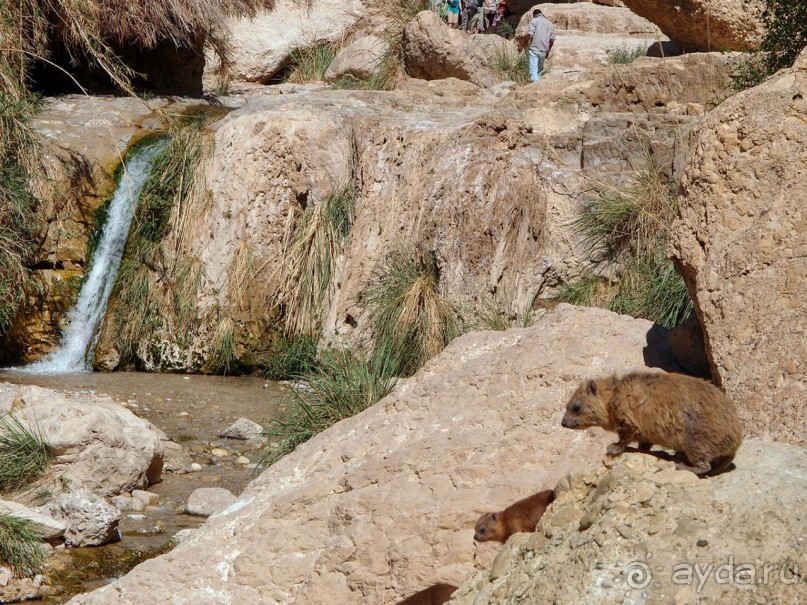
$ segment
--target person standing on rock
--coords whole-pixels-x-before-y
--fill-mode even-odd
[[[447,0],[447,22],[450,28],[455,29],[457,28],[459,22],[460,4],[460,0]]]
[[[555,40],[554,28],[551,22],[545,17],[540,9],[533,10],[533,18],[530,22],[528,28],[527,35],[530,39],[530,43],[528,51],[529,59],[530,76],[531,82],[536,82],[540,80],[543,73],[545,60],[549,57],[550,52]]]
[[[477,25],[477,21],[476,17],[479,9],[479,0],[465,0],[465,7],[462,13],[462,20],[461,29],[469,33],[476,33]]]

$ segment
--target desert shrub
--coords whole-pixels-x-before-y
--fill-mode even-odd
[[[270,349],[269,356],[263,364],[265,377],[272,380],[295,379],[313,371],[317,365],[317,340],[309,336],[291,338],[285,335],[280,335]]]
[[[318,433],[328,428],[337,422],[361,412],[388,394],[396,383],[391,369],[378,359],[361,359],[346,351],[330,351],[323,354],[318,363],[302,372],[298,378],[299,382],[293,391],[287,404],[284,416],[269,427],[267,434],[272,442],[263,455],[262,463],[272,464]]]
[[[731,87],[736,93],[758,85],[769,75],[766,54],[757,52],[755,53],[745,53],[737,60],[732,65],[730,74],[731,80]]]
[[[354,194],[350,184],[335,188],[323,202],[308,207],[301,216],[286,246],[278,303],[285,317],[285,333],[292,336],[311,336],[318,333],[323,304],[340,256],[348,239],[354,216]]]
[[[295,50],[290,56],[288,69],[286,73],[285,81],[295,83],[304,83],[322,81],[327,70],[339,51],[340,44],[332,42],[320,42]]]
[[[672,262],[666,257],[667,231],[677,213],[677,199],[674,187],[648,155],[633,176],[628,186],[622,189],[604,189],[587,205],[575,222],[575,228],[579,232],[593,257],[608,262],[614,275],[613,285],[592,274],[588,274],[566,286],[561,292],[562,300],[578,304],[599,304],[617,312],[646,318],[672,328],[690,313],[693,306],[682,277],[675,272]]]
[[[39,159],[39,143],[31,129],[30,122],[42,106],[39,98],[28,93],[22,87],[0,92],[0,333],[6,330],[25,301],[25,296],[32,286],[27,268],[33,257],[41,224],[37,214],[39,201],[32,192],[31,175],[36,170]],[[4,67],[0,60],[0,71]],[[0,90],[3,83],[0,77]]]
[[[502,81],[512,81],[519,85],[523,85],[530,82],[529,66],[529,59],[526,51],[514,55],[505,45],[496,45],[495,50],[495,59],[490,63],[489,68],[500,77]]]
[[[622,44],[616,48],[607,50],[608,56],[612,64],[630,64],[639,57],[646,56],[647,50],[645,46],[636,46],[632,47],[626,44]]]
[[[46,556],[41,540],[41,536],[34,528],[29,520],[4,513],[0,513],[0,561],[9,565],[17,577],[31,577],[41,572]]]
[[[516,25],[508,21],[500,21],[496,28],[495,33],[504,38],[509,39],[514,38],[516,33],[517,29]]]
[[[11,413],[0,417],[0,492],[12,490],[26,486],[40,478],[45,472],[52,457],[52,451],[39,431],[30,429]]]
[[[534,307],[538,292],[536,291],[519,310],[505,294],[498,296],[489,296],[481,297],[472,311],[474,328],[480,330],[486,330],[503,331],[517,327],[525,328],[531,326],[540,317],[540,313],[536,311]]]
[[[365,298],[369,317],[374,358],[398,375],[410,376],[429,359],[440,352],[461,331],[455,310],[439,293],[439,270],[435,255],[429,252],[416,257],[409,257],[402,254],[391,254],[374,270]]]
[[[792,66],[796,58],[807,45],[807,3],[803,0],[766,0],[762,16],[762,20],[766,30],[761,49],[767,56],[767,63],[768,73],[772,73],[779,69]]]

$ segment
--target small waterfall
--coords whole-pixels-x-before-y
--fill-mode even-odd
[[[108,301],[116,280],[138,198],[148,178],[155,156],[166,147],[167,142],[163,141],[138,150],[127,157],[124,171],[109,207],[108,217],[76,304],[68,316],[69,323],[63,335],[60,348],[38,361],[19,370],[26,373],[41,374],[61,374],[90,371]]]

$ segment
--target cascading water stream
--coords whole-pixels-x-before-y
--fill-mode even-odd
[[[125,247],[138,198],[149,176],[155,156],[166,147],[167,141],[162,141],[133,152],[126,160],[124,171],[109,207],[108,217],[92,260],[91,266],[75,306],[68,315],[68,326],[63,335],[59,349],[40,360],[19,370],[26,373],[45,374],[61,374],[90,371],[108,301],[115,283]]]

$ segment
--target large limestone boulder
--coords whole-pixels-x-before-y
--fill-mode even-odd
[[[759,86],[732,97],[713,110],[702,127],[681,184],[680,216],[671,229],[671,251],[695,300],[714,376],[722,388],[739,403],[747,434],[807,444],[807,231],[805,195],[807,188],[807,65],[783,72]]]
[[[471,39],[483,52],[489,65],[494,63],[504,58],[512,60],[516,58],[518,54],[518,50],[514,41],[495,34],[471,34]]]
[[[656,25],[624,8],[600,6],[584,2],[572,4],[559,4],[545,3],[532,6],[522,17],[516,31],[517,39],[525,36],[534,8],[540,8],[544,14],[555,26],[556,38],[548,64],[550,70],[561,68],[581,68],[585,69],[612,64],[611,53],[618,51],[646,51],[655,41],[666,40]]]
[[[609,437],[600,432],[572,432],[559,427],[565,401],[582,378],[640,368],[666,360],[652,344],[652,323],[600,310],[560,305],[530,328],[498,332],[477,332],[460,337],[410,379],[402,381],[389,396],[366,411],[321,433],[267,470],[244,491],[239,501],[215,516],[171,553],[144,563],[107,588],[72,599],[71,604],[138,604],[146,590],[152,603],[294,603],[310,605],[360,602],[369,605],[388,604],[435,582],[458,583],[474,571],[476,556],[487,565],[496,551],[495,545],[474,546],[473,526],[480,513],[500,508],[541,488],[554,486],[558,479],[575,467],[599,464]]]
[[[325,73],[325,81],[335,81],[345,77],[351,77],[358,80],[364,80],[372,76],[380,66],[383,58],[389,49],[389,44],[383,39],[372,35],[368,35],[357,39],[349,45],[340,50]]]
[[[59,477],[70,490],[76,490],[83,487],[103,495],[111,496],[159,482],[162,468],[162,440],[166,436],[149,422],[136,416],[107,398],[69,398],[60,392],[34,387],[21,387],[15,401],[15,413],[21,421],[40,433],[51,447],[55,456],[52,467],[54,476]]]
[[[472,42],[464,32],[449,28],[433,11],[422,11],[404,28],[402,45],[404,61],[407,72],[411,77],[431,80],[452,77],[470,81],[480,86],[489,86],[493,84],[493,79],[487,67],[487,60],[484,53]]]
[[[231,73],[235,79],[250,82],[266,82],[285,66],[294,51],[322,42],[334,42],[343,37],[349,28],[354,25],[365,11],[359,0],[326,0],[310,3],[291,0],[277,0],[272,10],[252,18],[247,17],[233,20],[228,24],[229,32],[228,40],[231,48]],[[212,75],[216,62],[210,59],[206,66],[207,78]]]
[[[638,15],[626,8],[602,6],[584,2],[571,4],[565,3],[545,3],[535,4],[521,17],[516,33],[517,37],[526,34],[529,23],[534,9],[540,9],[546,18],[551,21],[555,28],[557,35],[562,35],[567,32],[573,33],[619,34],[626,37],[631,36],[645,38],[659,35],[659,28],[652,21]]]
[[[759,603],[799,603],[807,599],[807,584],[800,573],[807,561],[803,544],[807,523],[804,513],[804,495],[807,491],[807,451],[799,447],[748,439],[737,453],[735,470],[704,480],[687,471],[676,471],[673,464],[647,454],[622,455],[611,469],[600,466],[595,472],[573,472],[558,484],[556,500],[541,520],[537,532],[517,534],[504,545],[490,570],[481,571],[456,592],[451,605],[511,605],[525,603],[553,603],[564,605],[587,603],[711,603],[723,605],[755,605]]]
[[[685,3],[678,0],[624,0],[626,6],[632,11],[658,25],[662,32],[680,44],[686,52],[721,51],[732,50],[736,51],[753,50],[758,48],[765,32],[759,17],[764,4],[763,0],[689,0]]]

